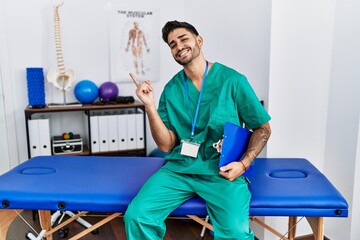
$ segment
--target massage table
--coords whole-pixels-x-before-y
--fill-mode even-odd
[[[6,240],[7,229],[20,210],[38,210],[44,238],[51,239],[53,233],[65,225],[89,212],[99,212],[108,213],[107,217],[70,239],[78,239],[102,225],[123,214],[126,210],[128,205],[146,180],[165,163],[162,158],[150,157],[113,157],[91,156],[40,156],[32,158],[0,176],[0,240]],[[324,175],[306,159],[294,158],[257,158],[246,174],[250,181],[250,188],[252,195],[250,206],[250,218],[283,239],[295,239],[296,217],[306,217],[313,231],[315,239],[323,239],[323,217],[348,217],[348,204],[344,198]],[[198,197],[194,197],[176,209],[171,215],[176,216],[187,216],[212,230],[212,226],[203,219],[207,214],[204,201]],[[286,237],[257,218],[257,216],[284,216],[289,217],[289,230]],[[76,212],[75,216],[52,228],[50,223],[51,211],[72,211]]]

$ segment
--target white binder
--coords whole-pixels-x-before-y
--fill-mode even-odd
[[[94,153],[98,152],[100,151],[99,136],[98,116],[93,115],[95,116],[90,116],[90,127],[91,135],[90,133],[91,143],[91,152]]]
[[[51,155],[51,147],[50,126],[49,120],[50,119],[47,118],[43,119],[34,119],[28,120],[29,136],[30,157],[41,156],[46,156]]]
[[[47,156],[51,155],[51,145],[50,126],[49,120],[48,118],[46,119],[38,119],[39,137],[39,142],[40,154],[43,156]]]
[[[31,155],[30,157],[40,156],[41,155],[39,146],[40,136],[38,128],[38,121],[36,120],[28,120],[29,135],[29,139],[30,155]]]
[[[135,115],[136,115],[136,148],[140,149],[144,148],[144,114],[142,111],[138,111]]]
[[[118,132],[117,127],[118,129],[117,119],[117,115],[109,115],[107,116],[108,122],[108,133],[109,149],[110,151],[114,151],[118,150]]]
[[[117,124],[118,142],[118,150],[127,150],[128,148],[128,144],[127,146],[128,141],[127,132],[127,115],[123,113],[118,115],[117,116]]]
[[[108,115],[100,115],[102,116],[98,116],[98,127],[100,146],[100,152],[108,152],[110,148],[109,143],[109,134],[108,119]]]
[[[129,111],[126,115],[127,116],[126,121],[127,119],[127,137],[128,143],[127,145],[128,149],[135,149],[137,148],[136,139],[136,115],[133,111]]]

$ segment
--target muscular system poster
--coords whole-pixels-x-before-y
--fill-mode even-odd
[[[159,78],[159,41],[161,37],[159,22],[158,10],[128,9],[117,7],[112,7],[110,11],[109,24],[110,28],[110,64],[111,80],[114,82],[126,82],[131,81],[129,74],[131,72],[140,80],[146,80],[157,81]]]

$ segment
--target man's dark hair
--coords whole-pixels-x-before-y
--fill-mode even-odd
[[[198,36],[199,35],[197,31],[194,26],[186,22],[179,22],[175,20],[176,21],[168,21],[164,26],[162,29],[162,37],[164,41],[164,42],[168,44],[168,35],[174,30],[178,28],[184,28],[196,36]]]

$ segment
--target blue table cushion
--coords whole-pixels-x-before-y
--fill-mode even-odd
[[[163,165],[163,159],[155,157],[112,157],[90,156],[65,156],[42,156],[33,158],[19,165],[0,177],[0,208],[19,209],[61,210],[80,211],[113,212],[125,212],[128,205],[144,183],[151,175]],[[247,176],[251,182],[249,186],[252,196],[250,204],[250,215],[255,216],[315,216],[348,217],[348,204],[344,198],[323,174],[319,171],[306,159],[282,158],[258,158],[252,168],[251,173]],[[191,214],[202,216],[207,215],[205,203],[201,198],[195,197],[186,202],[171,214],[182,216]]]

